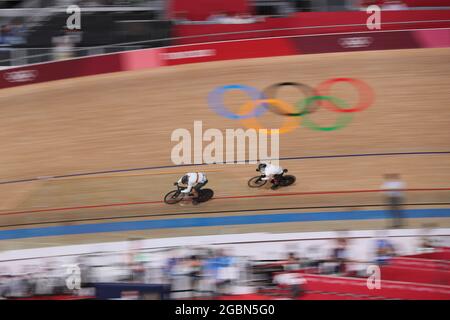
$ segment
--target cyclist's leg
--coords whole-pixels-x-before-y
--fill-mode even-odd
[[[193,188],[194,193],[195,192],[194,196],[193,201],[198,201],[199,193],[201,188],[203,187],[207,184],[208,180],[203,181],[205,182],[199,183]]]
[[[208,182],[208,180],[203,181],[205,182],[199,183],[192,189],[196,191],[198,197],[198,194],[201,188],[205,186]]]
[[[272,180],[273,182],[271,188],[272,190],[273,188],[273,190],[278,188],[280,183],[281,178],[282,180],[282,175],[284,174],[275,174],[273,180]]]

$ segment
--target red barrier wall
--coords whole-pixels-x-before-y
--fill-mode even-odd
[[[339,12],[338,14],[331,12],[308,12],[306,13],[298,13],[292,17],[278,18],[269,18],[264,22],[250,24],[236,25],[217,24],[199,25],[181,25],[175,26],[174,33],[176,37],[191,37],[193,38],[177,39],[175,44],[183,44],[251,38],[273,37],[330,33],[351,32],[368,32],[366,24],[369,15],[364,12]],[[411,29],[438,28],[450,27],[450,10],[435,11],[431,10],[427,11],[389,11],[383,12],[381,17],[382,31]],[[285,29],[288,28],[302,28],[304,29],[286,30],[272,30],[275,29]],[[229,33],[232,32],[233,34],[212,36],[212,34]]]
[[[22,67],[4,70],[0,74],[0,88],[17,86],[32,83],[43,82],[90,75],[114,72],[121,68],[120,55],[105,55],[103,56],[94,56],[81,59],[77,59],[48,63],[38,64],[31,66]]]
[[[402,3],[409,7],[443,7],[450,6],[450,0],[401,0]],[[360,4],[364,6],[376,4],[377,5],[382,5],[389,1],[386,0],[361,0]]]
[[[446,6],[450,7],[450,0],[401,0],[409,7],[446,7]]]
[[[381,274],[383,279],[389,280],[420,283],[435,284],[441,285],[450,286],[450,271],[434,269],[428,269],[407,267],[391,265],[381,267]]]
[[[400,266],[406,268],[418,268],[434,270],[450,271],[450,261],[442,260],[436,260],[420,258],[397,257],[393,257],[395,258],[390,259],[389,264],[393,266]]]
[[[450,261],[450,251],[448,248],[441,251],[429,253],[418,254],[409,256],[409,257],[414,258],[421,258],[439,260],[443,260]]]
[[[165,58],[165,65],[173,65],[224,60],[267,57],[274,56],[281,56],[298,54],[296,44],[284,38],[275,38],[277,39],[257,40],[252,40],[228,42],[208,44],[204,44],[185,46],[170,47],[166,49]]]
[[[303,276],[307,281],[305,286],[306,290],[327,292],[350,293],[359,295],[376,296],[380,296],[384,298],[401,299],[431,299],[435,300],[439,299],[446,300],[450,300],[450,288],[446,286],[410,283],[381,280],[381,289],[369,289],[367,286],[367,279],[362,279],[346,278],[330,276],[304,274]]]
[[[355,51],[400,49],[430,47],[450,47],[450,28],[440,30],[408,31],[376,32],[349,33],[337,35],[322,35],[276,38],[270,39],[256,39],[241,41],[232,41],[187,45],[166,48],[166,53],[170,53],[165,60],[165,65],[171,65],[222,60],[276,56],[337,52],[348,52]],[[176,54],[175,59],[169,58],[172,53]]]
[[[92,56],[83,58],[37,64],[8,69],[0,71],[0,89],[5,88],[70,78],[100,74],[158,67],[162,65],[161,59],[162,57],[160,53],[162,49],[152,49],[133,51],[106,55]]]

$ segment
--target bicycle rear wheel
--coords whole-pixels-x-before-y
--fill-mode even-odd
[[[262,181],[261,176],[256,176],[252,178],[248,181],[248,186],[252,188],[257,188],[262,186],[266,184],[267,182],[267,180],[263,180]]]
[[[214,193],[212,189],[201,189],[199,193],[198,200],[198,202],[205,202],[209,200],[213,197]]]
[[[279,184],[282,186],[287,186],[291,185],[296,181],[296,177],[291,175],[286,175],[282,177],[282,179]]]
[[[166,194],[164,198],[164,202],[168,204],[175,204],[181,201],[184,197],[184,193],[182,193],[178,190],[173,190]]]

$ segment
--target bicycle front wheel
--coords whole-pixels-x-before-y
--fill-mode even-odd
[[[184,193],[182,193],[178,190],[174,190],[170,192],[166,194],[166,195],[164,198],[164,202],[168,204],[175,204],[181,201],[184,197]]]
[[[248,181],[248,186],[252,188],[257,188],[262,186],[266,184],[267,182],[267,180],[262,180],[261,176],[257,176],[252,178]]]

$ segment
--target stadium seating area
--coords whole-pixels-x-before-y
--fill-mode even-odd
[[[83,35],[77,46],[82,47],[95,46],[139,41],[146,41],[158,39],[166,39],[170,37],[171,23],[167,21],[156,20],[153,12],[123,12],[101,13],[87,13],[83,15]],[[63,34],[66,28],[67,14],[56,14],[28,33],[26,47],[51,47],[53,37]],[[152,47],[152,43],[147,43],[145,47]],[[167,45],[167,43],[158,43],[157,46]]]

